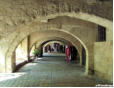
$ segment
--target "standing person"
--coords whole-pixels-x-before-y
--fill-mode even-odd
[[[66,61],[67,59],[67,62],[70,62],[70,47],[68,46],[66,46],[66,50],[65,51],[67,57]]]

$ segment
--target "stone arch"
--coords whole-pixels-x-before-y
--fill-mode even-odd
[[[32,45],[33,47],[34,43],[36,43],[37,41],[41,41],[41,43],[40,44],[43,43],[45,41],[49,40],[49,39],[54,39],[54,38],[61,38],[72,43],[76,48],[77,49],[79,54],[80,54],[80,58],[81,58],[81,49],[79,48],[79,45],[81,45],[81,43],[80,42],[78,42],[78,40],[73,41],[72,39],[74,38],[71,37],[71,40],[67,39],[70,35],[68,37],[64,37],[65,35],[61,35],[61,36],[58,35],[57,37],[55,35],[54,31],[52,35],[49,35],[46,38],[45,37],[41,37],[41,39],[36,39]],[[31,50],[31,47],[30,47],[30,50]],[[43,35],[43,32],[42,35]],[[40,33],[41,34],[41,33]],[[78,43],[77,42],[78,42]],[[80,46],[81,47],[81,46]],[[80,53],[79,53],[80,52]]]
[[[64,37],[54,37],[54,36],[52,37],[41,38],[41,39],[37,40],[32,44],[32,46],[30,47],[30,52],[32,48],[35,45],[36,42],[39,42],[39,44],[38,44],[40,46],[42,43],[44,43],[45,41],[48,41],[48,40],[54,40],[57,39],[58,41],[62,41],[59,38],[61,38],[63,40],[68,42],[66,44],[69,44],[71,42],[73,46],[74,45],[78,52],[79,55],[79,58],[80,58],[80,65],[82,65],[82,55],[81,54],[82,53],[81,50],[83,48],[79,47],[79,44],[76,44],[76,42],[71,40],[65,39]],[[77,41],[78,42],[78,41]],[[63,42],[64,43],[64,42]],[[81,45],[81,44],[80,45]]]
[[[10,60],[10,62],[11,62],[12,54],[18,45],[23,39],[32,33],[34,32],[41,32],[37,30],[34,30],[34,31],[32,30],[32,31],[30,31],[28,33],[26,31],[20,33],[18,37],[16,37],[16,39],[15,39],[14,43],[11,46],[14,46],[15,47],[9,48],[9,50],[8,50],[9,52],[7,52],[6,60]],[[63,31],[63,30],[56,30],[54,29],[54,31],[62,32],[62,33],[68,34],[74,37],[75,39],[78,39],[78,41],[80,41],[82,45],[83,45],[86,51],[86,55],[88,59],[88,50],[85,44],[83,43],[83,41],[79,39],[78,37],[66,31]],[[12,68],[10,66],[12,66],[12,64],[11,63],[9,64],[8,62],[6,65],[10,65],[7,67],[7,72],[11,72],[12,71]],[[88,66],[86,66],[87,68],[86,68],[86,73],[88,72]],[[53,30],[46,30],[46,31],[53,31]],[[24,34],[24,36],[22,36],[23,35],[23,33],[26,33],[26,35]],[[85,62],[88,63],[88,62]],[[9,68],[11,68],[9,69]],[[9,70],[9,71],[8,71]]]
[[[113,30],[113,22],[107,19],[94,15],[88,14],[89,13],[80,12],[74,13],[76,12],[63,12],[65,13],[60,12],[62,13],[57,14],[59,13],[53,13],[55,14],[40,17],[38,17],[31,22],[30,23],[26,23],[26,27],[25,25],[21,25],[17,27],[15,32],[21,32],[18,30],[22,29],[26,29],[28,25],[28,27],[32,26],[30,25],[36,23],[41,21],[42,23],[42,20],[46,20],[55,18],[59,16],[67,16],[72,17],[77,19],[81,19],[82,20],[91,22],[97,24],[107,27],[107,29],[111,30],[112,28]],[[15,35],[14,37],[14,39],[16,35],[17,34],[11,34],[11,36],[13,37],[12,35]]]
[[[62,38],[59,37],[58,37],[52,36],[54,37],[49,37],[38,39],[33,43],[32,42],[32,46],[30,46],[30,51],[31,49],[35,44],[36,43],[40,41],[40,44],[39,45],[45,41],[51,40],[55,40],[62,41],[63,43],[62,39],[65,41],[67,41],[67,40],[61,37]]]
[[[25,29],[29,26],[30,28],[31,24],[36,24],[38,21],[38,23],[47,21],[48,19],[52,19],[57,17],[60,16],[67,16],[73,18],[79,19],[90,22],[97,24],[98,24],[105,27],[109,30],[112,30],[113,28],[113,22],[112,21],[105,18],[103,18],[99,16],[93,15],[95,14],[90,14],[82,12],[76,12],[78,13],[72,12],[66,12],[62,13],[63,12],[59,13],[54,13],[46,16],[42,16],[38,17],[31,22],[27,22],[26,25],[21,25],[16,27],[15,30],[17,30],[14,32],[18,32],[17,31],[20,32],[19,30],[21,29]]]
[[[62,13],[50,15],[40,18],[43,20],[44,19],[50,19],[54,18],[58,16],[67,16],[76,18],[91,22],[98,24],[99,24],[106,27],[110,30],[112,29],[112,21],[110,21],[106,19],[93,15],[88,14],[80,12],[81,13]],[[16,31],[15,32],[11,34],[11,36],[14,35],[16,35],[14,36],[13,37],[13,38],[11,42],[12,42],[14,41],[13,40],[17,41],[16,40],[20,41],[23,39],[18,37],[16,39],[15,37],[16,36],[19,35],[17,36],[24,35],[29,35],[29,31],[25,30],[26,32],[27,33],[23,32],[25,33],[21,33],[21,30],[27,29],[31,30],[32,29],[28,27],[34,27],[31,25],[38,25],[36,23],[38,22],[35,22],[39,20],[37,19],[35,20],[33,20],[35,21],[31,23],[26,26],[24,26],[18,27]],[[88,57],[88,51],[86,46],[78,37],[74,36],[76,35],[70,34],[79,40],[86,50],[86,53]],[[9,52],[11,47],[8,47],[10,48],[6,51],[9,53],[6,53],[6,57],[4,58],[6,58],[10,57],[11,59],[10,55],[11,55]],[[68,31],[64,31],[64,32],[69,33]],[[95,20],[93,20],[94,17]],[[20,32],[20,34],[17,33]],[[14,45],[15,47],[15,44],[13,43]],[[86,67],[88,67],[87,64]]]
[[[52,41],[47,40],[48,41],[44,41],[42,44],[43,50],[43,52],[45,48],[48,44],[53,42],[54,41],[56,41],[56,43],[61,43],[65,45],[69,44],[67,42],[67,44],[64,42],[60,40],[50,40]]]
[[[113,22],[107,19],[94,15],[88,14],[89,13],[80,12],[74,13],[76,12],[63,12],[65,13],[61,13],[57,14],[59,13],[53,13],[55,14],[40,17],[38,17],[31,22],[30,23],[26,23],[26,27],[25,25],[21,25],[16,28],[16,31],[13,32],[17,32],[15,33],[10,34],[12,37],[13,38],[14,38],[20,33],[20,31],[29,28],[27,29],[31,29],[28,27],[33,27],[30,25],[38,24],[36,23],[42,24],[39,22],[42,22],[42,20],[46,20],[55,18],[59,16],[66,16],[74,18],[79,19],[90,22],[101,25],[107,28],[107,30],[111,30],[112,32],[113,26]],[[19,33],[17,34],[16,34],[18,31]],[[14,35],[16,36],[13,36]]]
[[[57,39],[57,41],[61,41],[61,42],[66,43],[64,42],[59,39],[59,37],[54,38],[50,37],[47,38],[42,40],[38,40],[32,44],[31,48],[30,46],[30,52],[32,48],[38,41],[40,46],[43,42],[48,41],[53,41]],[[62,38],[61,37],[61,39],[62,39]]]
[[[67,16],[72,17],[77,19],[81,19],[82,20],[91,22],[97,24],[102,25],[102,26],[110,28],[111,27],[112,29],[113,23],[113,22],[105,18],[100,17],[93,14],[86,13],[82,12],[76,12],[78,13],[72,12],[66,12],[62,13],[63,12],[59,13],[55,13],[50,15],[48,15],[44,17],[39,17],[36,19],[34,20],[37,21],[38,19],[45,20],[52,19],[57,17],[60,16]]]

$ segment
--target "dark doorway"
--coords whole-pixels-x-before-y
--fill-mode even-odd
[[[84,65],[85,67],[86,61],[86,52],[83,46],[82,48],[82,65]]]
[[[71,61],[77,60],[78,59],[77,56],[78,53],[76,48],[73,46],[70,47],[71,51]]]

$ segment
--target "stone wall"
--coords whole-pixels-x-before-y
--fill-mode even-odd
[[[96,42],[94,45],[94,70],[96,75],[102,78],[104,78],[112,82],[113,82],[113,43],[107,42]]]
[[[99,1],[95,2],[92,0],[91,1],[91,3],[95,3],[93,4],[88,3],[88,0],[57,0],[58,1],[52,0],[0,0],[0,34],[1,38],[8,35],[9,34],[16,30],[16,27],[20,26],[32,21],[38,18],[41,22],[40,18],[45,17],[49,15],[54,16],[54,14],[69,13],[73,14],[73,12],[79,14],[77,13],[81,12],[89,14],[94,15],[104,18],[105,18],[109,20],[112,20],[113,16],[112,14],[113,6],[112,1],[114,0],[110,0],[106,2],[105,1],[101,2]]]
[[[65,39],[67,39],[74,43],[76,46],[76,41],[77,41],[85,48],[86,52],[87,59],[86,62],[86,68],[87,74],[89,70],[94,70],[94,66],[95,66],[95,70],[104,73],[101,68],[99,71],[98,68],[95,64],[97,60],[97,55],[101,60],[102,56],[100,56],[104,50],[100,51],[98,51],[104,47],[100,44],[96,44],[94,48],[94,43],[96,42],[97,32],[97,24],[101,25],[105,27],[106,27],[107,33],[107,39],[105,45],[108,47],[105,47],[107,51],[110,51],[110,47],[113,47],[109,45],[112,44],[113,37],[112,39],[112,20],[113,16],[112,11],[113,10],[112,6],[112,0],[102,2],[98,0],[87,2],[91,0],[42,0],[0,0],[0,72],[11,72],[12,70],[12,65],[13,61],[12,60],[14,52],[17,47],[21,42],[24,39],[28,36],[37,31],[38,35],[42,35],[41,31],[42,32],[46,33],[42,36],[49,35],[53,35],[50,37],[61,37]],[[110,55],[105,56],[107,59],[107,56],[111,58],[112,61],[112,55],[108,54]],[[107,63],[109,62],[106,63],[107,65],[111,62]],[[111,68],[109,72],[112,71]],[[109,73],[106,74],[109,75]],[[95,52],[100,52],[98,53]]]
[[[17,65],[21,63],[26,60],[28,60],[27,53],[27,38],[25,38],[18,46],[15,51],[16,56],[15,60],[16,58],[16,65]]]
[[[7,52],[6,53],[7,57],[6,55],[7,60],[11,60],[7,58],[10,58],[12,55],[12,53],[15,48],[23,39],[32,33],[37,32],[39,36],[42,32],[46,33],[44,34],[47,35],[47,33],[49,33],[48,35],[52,35],[50,36],[54,35],[55,37],[60,36],[60,37],[64,36],[64,38],[68,38],[66,39],[73,41],[71,42],[75,41],[79,41],[85,48],[86,47],[86,50],[87,52],[87,48],[88,48],[92,49],[91,48],[90,46],[89,48],[89,43],[90,45],[96,41],[96,31],[95,33],[96,29],[97,31],[96,26],[92,27],[90,27],[90,29],[88,24],[87,29],[85,26],[77,27],[68,25],[68,27],[66,24],[66,29],[64,24],[63,27],[65,29],[58,29],[58,25],[54,24],[42,23],[36,22],[31,23],[33,24],[27,25],[27,27],[26,27],[14,32],[10,35],[9,36],[7,39],[9,41],[7,41],[8,43],[7,44],[9,44],[4,46],[9,48]],[[90,60],[89,62],[90,64],[92,59],[94,59],[90,57],[89,61]],[[86,46],[85,44],[88,44],[88,47],[87,47]],[[88,66],[87,64],[86,68],[88,68]],[[3,46],[5,45],[1,45],[1,47]],[[89,57],[87,54],[87,58]],[[89,36],[88,34],[89,32]],[[6,43],[6,41],[4,42]],[[2,41],[1,43],[3,43]],[[12,46],[13,44],[13,48]],[[88,65],[88,61],[87,63]],[[92,67],[91,69],[93,69]]]

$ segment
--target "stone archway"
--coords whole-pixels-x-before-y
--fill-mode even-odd
[[[69,33],[73,35],[77,38],[79,38],[80,42],[87,48],[88,60],[88,65],[86,65],[89,71],[91,69],[95,72],[95,70],[97,74],[97,71],[99,76],[100,76],[99,73],[103,74],[102,75],[106,74],[106,76],[102,76],[112,80],[113,73],[112,71],[113,63],[112,58],[113,54],[109,52],[112,52],[113,42],[113,23],[112,18],[113,20],[112,12],[113,8],[112,0],[107,2],[103,1],[103,2],[97,0],[97,2],[93,3],[94,0],[92,0],[89,4],[88,0],[71,0],[73,1],[65,0],[61,0],[54,2],[56,1],[50,0],[28,0],[30,1],[24,0],[11,2],[7,0],[3,1],[2,0],[1,4],[4,9],[1,13],[1,23],[3,23],[0,27],[2,30],[1,29],[0,44],[0,72],[5,72],[5,69],[8,73],[7,68],[11,69],[8,71],[12,71],[11,64],[12,52],[22,39],[28,35],[33,32],[37,32],[34,30],[44,30],[45,28],[45,31],[50,30],[50,28],[54,28]],[[55,25],[51,26],[48,21],[58,17],[59,16],[66,16],[70,17],[74,19],[81,19],[81,20],[90,22],[96,24],[97,26],[100,25],[106,27],[106,41],[104,42],[103,43],[94,41],[90,42],[86,42],[81,38],[83,37],[76,35],[73,29],[72,31],[69,27],[69,30],[66,30],[66,28],[62,28],[60,24],[59,26]],[[95,64],[91,62],[91,58],[93,58],[92,60],[95,61]],[[103,69],[102,71],[102,66],[106,66],[104,71]],[[22,6],[22,8],[20,8],[21,6],[16,6],[21,4]],[[94,66],[95,69],[90,68],[92,66]],[[107,71],[109,72],[107,73],[105,73],[105,69]],[[102,63],[99,62],[102,62],[102,58],[104,62]],[[9,8],[11,9],[8,10],[8,7]],[[102,54],[107,53],[104,55]],[[87,38],[88,40],[90,39],[88,38]],[[99,63],[100,63],[101,64],[96,64]],[[38,26],[40,27],[35,27]],[[90,34],[92,33],[87,33]],[[99,68],[100,66],[100,70]]]
[[[57,42],[55,43],[67,45],[70,43],[65,43],[65,42],[58,40],[48,40],[46,41],[45,41],[41,44],[43,48],[43,53],[45,51],[45,47],[51,43],[52,45],[53,42]]]
[[[12,55],[11,51],[12,52],[13,52],[18,44],[27,36],[30,34],[24,36],[23,38],[20,33],[20,36],[18,36],[16,40],[18,40],[18,42],[15,43],[17,44],[13,43],[16,44],[12,46],[16,46],[12,48],[11,47],[9,51],[11,52],[7,52],[7,54],[9,57],[8,56],[7,60],[12,60],[10,59]],[[63,32],[63,33],[71,35],[69,32],[60,31],[58,32]],[[76,40],[77,37],[73,35],[72,35]],[[22,38],[23,39],[19,41],[20,38],[21,36]],[[13,65],[10,63],[9,66],[11,66]],[[35,31],[38,32],[38,30],[34,30],[35,33]],[[10,72],[12,68],[10,67]],[[88,69],[87,67],[86,71]],[[87,56],[88,58],[88,53]],[[57,29],[56,31],[58,31]],[[82,40],[78,40],[80,41]],[[7,69],[9,69],[8,67]],[[53,31],[53,30],[52,29],[52,31]],[[40,32],[40,31],[39,30],[39,32]],[[83,43],[83,44],[84,44],[85,43]],[[84,46],[85,48],[85,45]],[[87,51],[87,48],[86,49]],[[8,55],[8,54],[9,54],[10,55]],[[81,43],[82,43],[82,42],[81,42]]]
[[[53,34],[52,35],[50,35],[45,38],[45,37],[41,37],[41,39],[36,39],[36,40],[34,40],[34,42],[32,43],[32,46],[30,46],[30,52],[33,45],[34,46],[36,42],[39,42],[39,44],[37,46],[40,46],[44,42],[49,40],[54,40],[54,39],[60,40],[61,41],[61,40],[68,41],[68,42],[71,42],[75,47],[77,50],[79,54],[79,58],[80,58],[80,65],[82,65],[82,55],[81,55],[81,52],[82,52],[82,46],[79,41],[75,39],[75,40],[72,40],[73,39],[73,37],[70,37],[71,38],[71,40],[68,37],[69,37],[70,35],[68,37],[64,37],[64,35],[61,36],[58,35],[58,37],[55,36],[55,33],[53,32]],[[43,36],[43,34],[42,35]],[[67,38],[68,38],[68,39]]]
[[[76,12],[78,13],[72,12],[66,12],[62,13],[63,12],[59,13],[54,13],[46,16],[42,16],[35,18],[37,19],[31,20],[33,21],[29,23],[29,22],[25,24],[27,25],[20,25],[17,27],[16,27],[14,32],[18,32],[16,31],[21,32],[18,30],[22,29],[26,29],[27,27],[31,27],[31,25],[33,25],[37,23],[41,24],[42,23],[46,23],[44,21],[48,22],[46,21],[49,19],[53,19],[59,16],[66,16],[77,19],[82,19],[80,20],[91,22],[97,24],[98,24],[107,28],[107,30],[111,30],[112,32],[113,26],[113,22],[110,20],[97,16],[93,14],[92,15],[87,13],[81,12]],[[15,38],[16,34],[14,34],[11,33],[12,38],[14,38]],[[13,35],[15,36],[13,37],[12,35]]]
[[[69,35],[61,34],[62,35],[57,35],[56,36],[57,32],[52,32],[52,34],[48,34],[45,38],[45,33],[41,32],[43,33],[39,33],[43,36],[40,36],[40,39],[35,38],[34,40],[32,39],[33,40],[30,45],[30,50],[31,48],[31,46],[38,41],[41,41],[41,43],[49,39],[60,38],[61,38],[72,43],[78,50],[80,53],[81,51],[82,50],[78,48],[80,47],[81,49],[81,43],[76,39],[75,39]],[[35,35],[36,38],[38,35]],[[81,54],[80,55],[81,57]]]
[[[45,37],[45,36],[41,36],[43,37],[39,36],[42,38],[38,39],[40,38],[34,40],[34,41],[31,42],[30,47],[30,51],[31,49],[34,45],[35,43],[39,42],[39,46],[40,45],[45,41],[52,40],[56,40],[64,42],[64,41],[68,41],[68,39],[65,39],[65,38],[61,36],[59,38],[59,34],[58,37],[54,36],[53,37],[54,33],[53,35],[49,35]],[[41,34],[43,35],[43,33]],[[71,42],[71,41],[70,40],[70,42]]]
[[[16,45],[18,45],[19,42],[18,41],[21,41],[22,40],[21,36],[22,36],[26,37],[23,35],[29,35],[30,33],[29,31],[31,31],[31,34],[33,32],[35,31],[31,29],[34,28],[32,27],[37,25],[37,27],[34,29],[43,29],[44,28],[45,29],[49,29],[51,25],[52,26],[51,24],[50,26],[48,25],[49,26],[45,25],[45,27],[41,28],[43,27],[41,26],[40,25],[41,24],[43,23],[40,23],[39,22],[37,24],[37,20],[35,21],[34,21],[30,24],[25,27],[25,26],[18,27],[16,31],[9,35],[9,37],[7,43],[12,45],[13,43],[15,47],[15,44],[12,42],[17,41],[17,43]],[[64,15],[72,17],[77,18],[92,22],[99,24],[99,23],[104,23],[100,25],[102,25],[108,28],[106,29],[109,30],[107,29],[112,30],[112,22],[106,19],[105,19],[95,16],[96,18],[96,20],[94,21],[91,19],[88,20],[88,17],[93,17],[90,15],[86,18],[84,19],[83,17],[84,15],[81,16],[77,13],[78,14],[74,13],[75,14],[68,13],[64,13],[62,14],[56,15],[59,16],[63,15],[64,17]],[[8,52],[10,52],[10,48],[12,47],[6,44],[6,46],[9,46],[7,47],[6,48],[4,52],[5,52],[5,57],[3,58],[7,59],[8,57],[12,58],[10,57],[11,53]],[[69,33],[77,38],[82,44],[86,49],[87,50],[86,46],[82,41],[82,40],[77,37],[73,34],[72,34],[69,32],[64,30],[60,30],[65,32],[68,33]],[[103,21],[99,22],[99,20],[97,19],[101,19]],[[87,54],[88,57],[88,51],[86,52]],[[88,65],[85,66],[88,68]],[[57,25],[53,26],[53,27],[57,27],[55,26]],[[39,23],[39,28],[38,25],[38,24]],[[11,65],[10,63],[9,67]],[[88,63],[88,58],[87,61]],[[7,51],[8,53],[6,53]],[[74,16],[71,16],[72,15]],[[110,35],[110,32],[109,33]],[[18,37],[19,36],[21,37]]]
[[[109,20],[95,15],[94,14],[90,14],[82,12],[76,12],[78,13],[73,12],[69,13],[71,12],[66,12],[62,13],[58,13],[60,14],[56,13],[51,15],[48,15],[44,17],[39,17],[36,19],[35,19],[37,22],[37,19],[44,20],[52,19],[57,17],[60,16],[65,16],[72,17],[78,19],[79,19],[90,22],[101,25],[107,28],[111,29],[113,24],[112,21]]]

